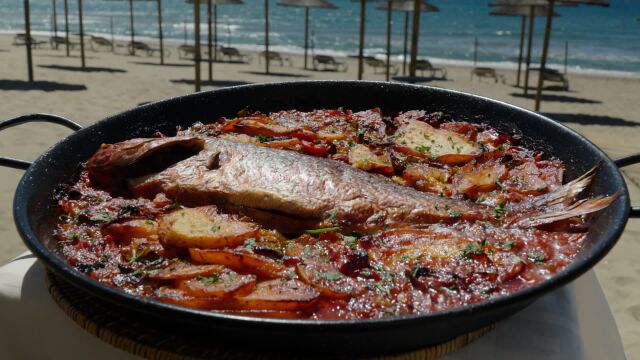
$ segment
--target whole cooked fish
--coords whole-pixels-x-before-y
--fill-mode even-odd
[[[237,210],[275,227],[301,228],[335,226],[366,232],[384,227],[466,220],[478,220],[518,227],[531,227],[597,211],[609,205],[617,196],[600,197],[574,202],[574,198],[589,184],[595,173],[595,169],[553,192],[499,209],[467,201],[447,198],[400,185],[385,177],[365,172],[338,161],[313,157],[297,153],[223,139],[180,136],[154,139],[135,139],[112,145],[103,145],[85,165],[93,182],[110,190],[123,190],[124,186],[135,195],[152,198],[161,192],[187,206],[213,204]]]

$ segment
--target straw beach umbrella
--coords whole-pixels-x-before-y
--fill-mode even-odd
[[[555,6],[572,5],[581,5],[579,4],[609,7],[609,0],[497,0],[494,4],[501,5],[523,5],[534,6],[538,5],[547,6],[547,12],[546,16],[545,29],[540,67],[540,73],[537,86],[535,100],[535,111],[540,111],[540,103],[542,96],[542,89],[544,82],[544,78],[542,75],[546,67],[547,58],[551,32],[553,15]]]
[[[305,12],[304,45],[304,69],[307,70],[308,54],[309,30],[308,28],[309,14],[310,8],[327,9],[335,9],[338,7],[326,0],[282,0],[277,4],[282,6],[299,7],[303,7]]]
[[[534,18],[546,15],[546,7],[542,6],[503,6],[489,12],[491,16],[517,16],[521,17],[521,24],[519,48],[517,76],[516,86],[520,86],[521,68],[523,57],[524,38],[526,32],[525,27],[527,16],[529,19],[529,31],[527,48],[525,78],[525,95],[528,88],[529,71],[531,55],[532,39],[533,34]],[[554,12],[554,16],[558,16],[560,15]]]
[[[404,22],[404,31],[403,54],[403,75],[406,74],[408,35],[409,14],[414,11],[414,4],[412,0],[394,0],[392,1],[387,1],[387,4],[377,7],[378,10],[385,10],[389,13],[389,4],[391,7],[391,11],[400,12],[404,12],[405,17]],[[420,12],[439,12],[439,8],[423,0],[420,6]],[[387,29],[391,30],[389,25],[390,18],[388,14],[387,22],[388,20]],[[389,40],[391,34],[387,34]],[[389,63],[389,56],[387,59],[387,63]],[[388,48],[387,53],[389,53],[389,43]]]

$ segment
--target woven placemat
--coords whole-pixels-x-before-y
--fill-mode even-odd
[[[135,314],[114,306],[75,287],[47,270],[47,285],[52,299],[70,318],[88,332],[113,346],[144,358],[156,360],[213,359],[305,359],[305,357],[282,354],[264,354],[222,347],[218,345],[213,346],[210,342],[195,339],[190,336],[149,325],[149,321],[136,318]],[[437,359],[466,345],[493,329],[496,325],[492,325],[440,344],[411,352],[369,358],[389,360],[432,360]]]

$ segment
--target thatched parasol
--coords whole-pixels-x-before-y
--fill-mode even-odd
[[[338,7],[326,0],[282,0],[277,4],[283,6],[299,7],[303,7],[305,12],[305,19],[304,42],[304,69],[307,70],[308,56],[308,47],[309,31],[308,27],[309,17],[309,12],[310,8],[327,9],[335,9]]]
[[[390,41],[391,36],[390,31],[391,27],[390,22],[390,11],[403,12],[405,13],[404,28],[403,57],[403,75],[406,74],[408,35],[409,13],[413,12],[414,8],[414,4],[412,0],[395,0],[391,1],[387,1],[387,4],[376,8],[379,10],[384,10],[388,12],[387,23],[387,77],[387,81],[389,77]],[[439,8],[422,0],[420,7],[420,12],[439,12]]]
[[[531,56],[531,51],[533,31],[534,18],[537,17],[546,15],[546,7],[542,6],[503,6],[490,11],[490,15],[497,16],[517,16],[521,17],[521,25],[519,49],[516,86],[520,86],[521,68],[523,57],[523,52],[526,20],[529,16],[529,32],[526,58],[525,83],[525,94],[528,88],[529,71]],[[560,15],[554,12],[554,16],[558,16]]]
[[[549,44],[551,32],[553,15],[555,6],[570,5],[580,5],[580,4],[609,7],[609,0],[496,0],[494,3],[498,5],[526,5],[530,6],[541,5],[547,5],[547,10],[542,55],[540,63],[540,74],[538,78],[538,83],[536,91],[535,104],[535,111],[540,111],[540,103],[542,96],[542,89],[544,82],[543,72],[545,71]]]

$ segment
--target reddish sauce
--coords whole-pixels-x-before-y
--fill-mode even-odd
[[[579,250],[584,236],[585,224],[579,217],[533,229],[499,227],[492,223],[459,221],[451,224],[419,224],[367,234],[341,233],[339,228],[316,229],[304,234],[286,236],[266,228],[256,228],[245,218],[228,215],[236,230],[226,238],[227,246],[214,245],[186,248],[166,240],[162,227],[168,216],[186,210],[183,206],[161,194],[152,199],[136,198],[109,193],[93,185],[83,169],[77,181],[69,185],[59,197],[60,215],[55,234],[62,253],[73,267],[96,280],[130,293],[188,307],[267,317],[327,319],[374,318],[431,312],[465,305],[505,295],[548,279],[572,261]],[[225,138],[344,162],[422,191],[493,206],[497,220],[506,205],[551,192],[562,185],[564,164],[518,144],[518,139],[498,132],[487,126],[447,120],[442,115],[413,111],[385,117],[379,109],[355,113],[348,110],[337,109],[308,112],[284,111],[267,115],[245,112],[232,119],[221,118],[214,122],[177,130],[178,134]],[[417,128],[426,123],[431,129],[418,138],[403,137],[402,132],[410,123]],[[214,225],[211,232],[227,230]]]

